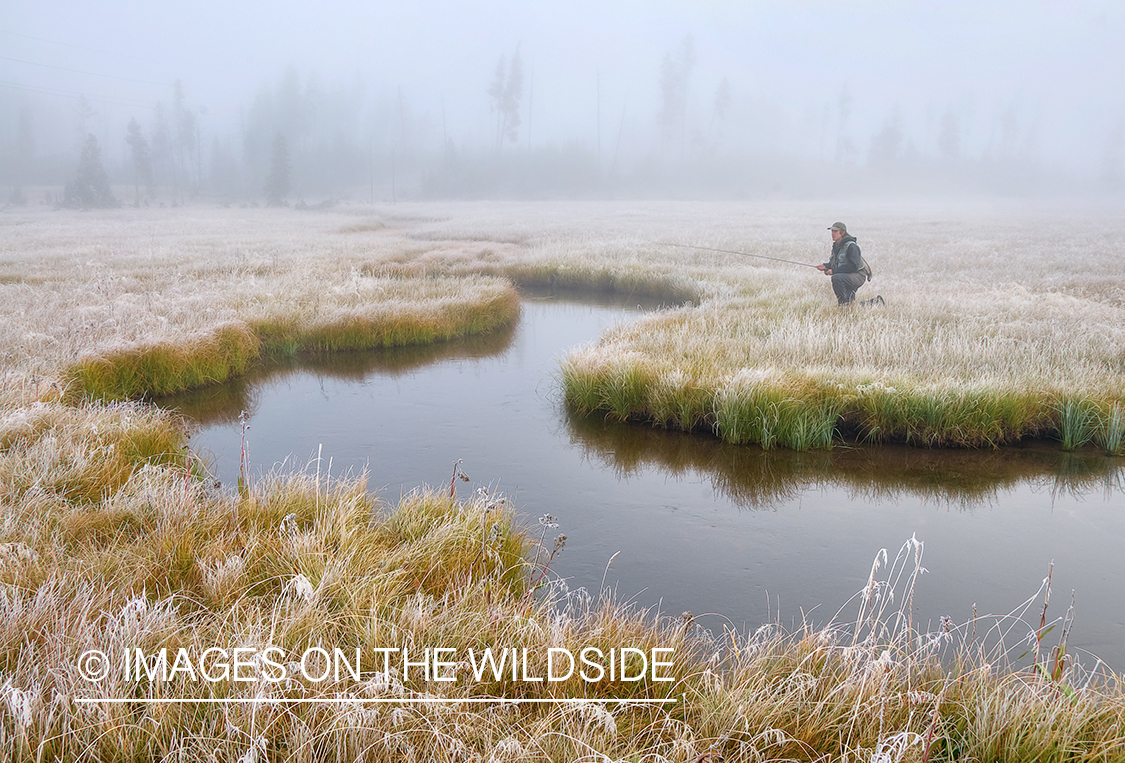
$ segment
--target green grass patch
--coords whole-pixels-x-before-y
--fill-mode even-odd
[[[145,396],[162,396],[192,388],[222,382],[233,376],[242,374],[259,355],[259,340],[245,323],[230,322],[222,325],[206,335],[190,337],[181,342],[163,342],[121,349],[82,359],[65,373],[69,401],[73,402],[84,397],[110,400],[133,399]]]
[[[1114,402],[1101,420],[1096,437],[1097,443],[1112,455],[1125,455],[1125,402]]]
[[[1105,418],[1097,402],[1088,398],[1069,398],[1061,401],[1057,408],[1057,435],[1064,450],[1075,450],[1090,443],[1100,431],[1105,429],[1103,422]]]
[[[1025,392],[975,388],[929,389],[896,388],[876,382],[858,386],[856,396],[843,403],[844,418],[864,439],[874,442],[902,442],[923,446],[993,447],[1049,431],[1049,410],[1032,395]]]
[[[347,351],[426,344],[495,331],[515,321],[519,313],[519,296],[509,285],[486,290],[479,298],[423,298],[414,303],[396,301],[335,311],[318,318],[302,318],[299,314],[287,313],[269,319],[226,323],[204,336],[190,336],[179,342],[161,342],[120,349],[83,358],[66,372],[67,398],[72,403],[84,398],[116,400],[163,396],[201,386],[220,383],[244,373],[257,358],[283,358],[302,353]]]
[[[1027,390],[976,387],[925,389],[903,384],[892,386],[877,381],[851,386],[798,377],[744,376],[715,389],[676,370],[662,375],[635,352],[614,362],[591,361],[589,355],[576,354],[562,361],[561,378],[567,405],[580,416],[598,413],[615,420],[647,420],[663,426],[691,430],[707,424],[721,440],[736,444],[756,444],[767,449],[778,446],[801,450],[829,447],[844,435],[870,442],[901,442],[924,447],[996,447],[1030,437],[1057,437],[1066,451],[1095,443],[1110,453],[1120,454],[1125,446],[1125,406],[1119,401],[1101,401],[1087,397],[1068,399],[1053,405]]]

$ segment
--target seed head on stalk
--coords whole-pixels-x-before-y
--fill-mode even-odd
[[[466,474],[464,472],[461,467],[462,459],[457,459],[453,465],[453,472],[450,484],[450,499],[452,500],[455,496],[455,488],[458,477],[463,481],[470,482],[470,477]]]
[[[565,548],[568,537],[564,534],[559,534],[555,539],[552,551],[533,583],[529,592],[534,591],[546,575],[555,556]],[[543,543],[547,529],[553,529],[559,526],[557,520],[549,514],[545,514],[538,520],[544,529],[540,541],[537,545],[536,556],[532,566],[538,566],[539,552],[543,547]]]

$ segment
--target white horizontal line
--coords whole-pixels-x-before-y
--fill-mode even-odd
[[[607,703],[626,704],[675,704],[679,702],[679,698],[646,699],[607,698],[603,699],[577,698],[362,698],[281,698],[259,697],[235,698],[104,698],[75,698],[76,703],[91,704],[99,703],[120,704],[236,704],[240,703],[315,704],[519,704],[603,704]]]

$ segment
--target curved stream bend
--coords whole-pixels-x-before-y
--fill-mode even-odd
[[[305,468],[320,449],[333,474],[366,469],[371,487],[389,502],[420,485],[445,483],[457,458],[474,482],[459,489],[501,490],[530,522],[545,512],[557,517],[569,543],[551,568],[575,587],[597,590],[603,579],[621,598],[671,614],[712,612],[751,629],[768,620],[825,622],[864,585],[877,549],[895,550],[913,534],[925,543],[925,574],[915,592],[915,623],[935,622],[942,614],[964,623],[974,612],[1004,614],[1035,593],[1053,559],[1055,591],[1075,590],[1079,613],[1070,648],[1094,652],[1118,671],[1125,669],[1125,567],[1125,469],[1120,460],[1035,447],[982,452],[843,447],[812,454],[724,445],[708,437],[569,417],[560,402],[555,379],[561,354],[640,310],[634,300],[567,301],[527,299],[517,328],[448,345],[345,354],[313,359],[167,402],[201,423],[190,444],[213,459],[217,476],[228,486],[237,480],[240,440],[239,411],[250,413],[249,449],[253,470]]]

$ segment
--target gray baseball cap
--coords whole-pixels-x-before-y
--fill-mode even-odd
[[[846,225],[842,222],[834,222],[828,230],[837,230],[842,232],[847,233]]]

